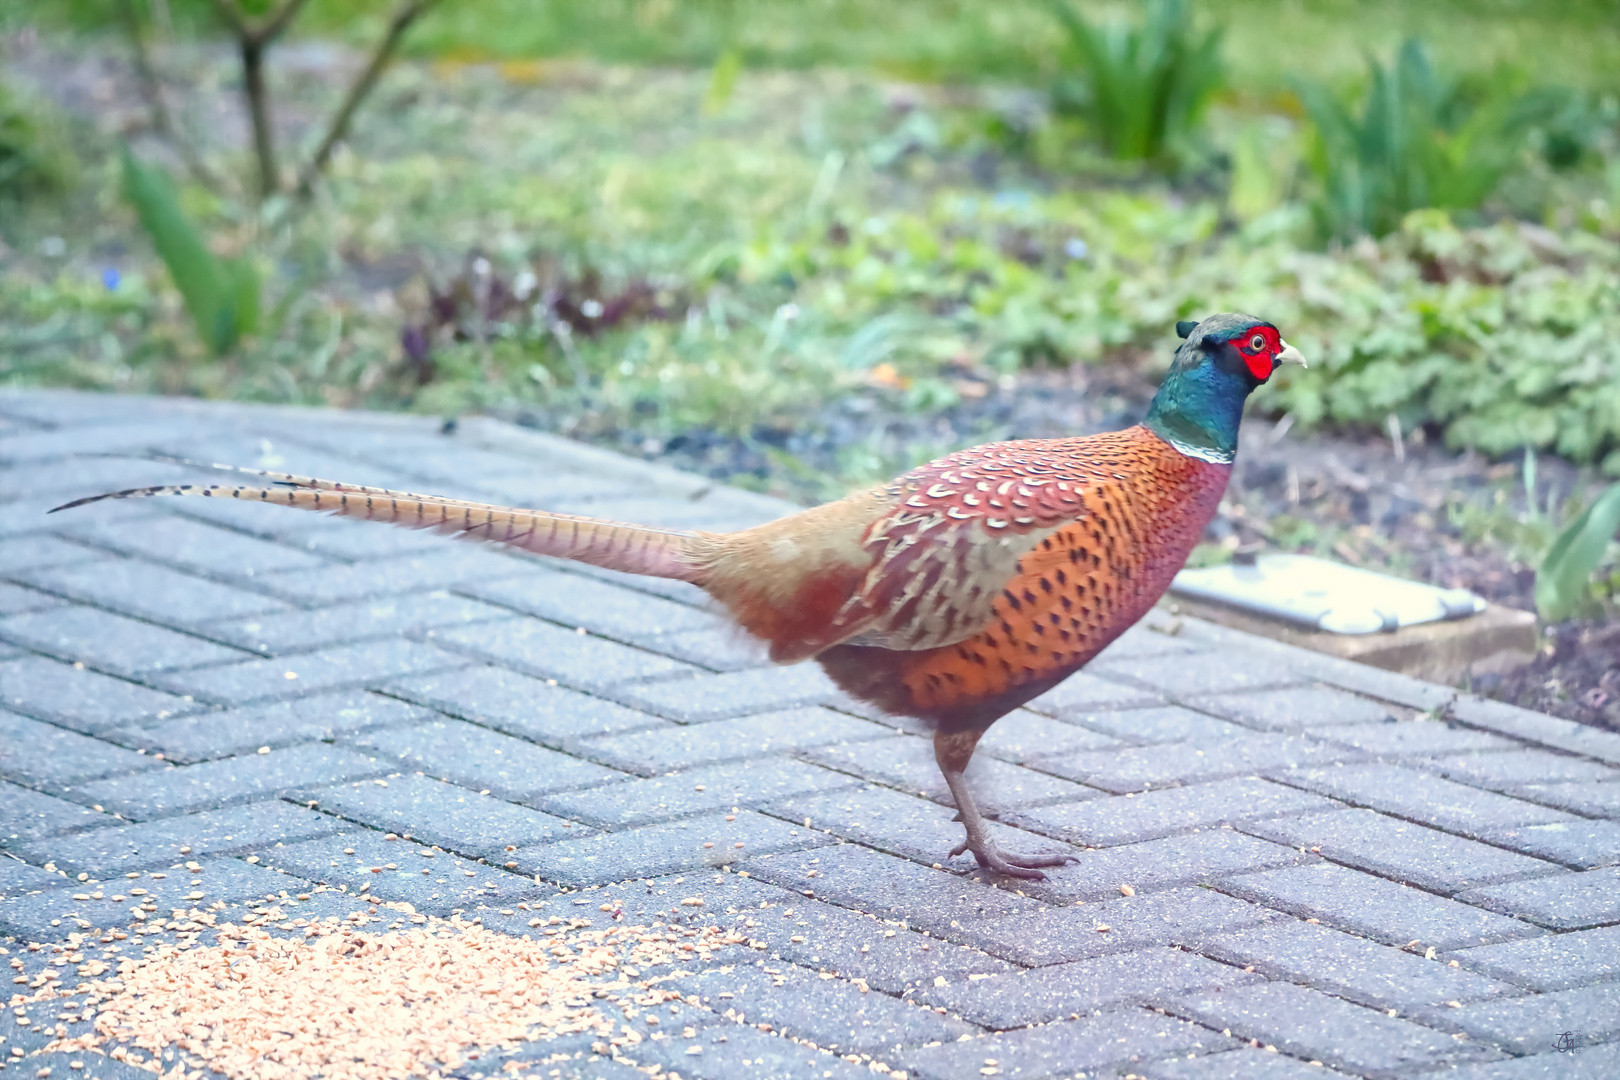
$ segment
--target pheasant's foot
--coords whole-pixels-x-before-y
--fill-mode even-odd
[[[1045,880],[1045,875],[1039,871],[1038,867],[1055,867],[1079,862],[1078,858],[1071,854],[1041,854],[1023,855],[1003,852],[993,844],[986,842],[976,846],[969,841],[965,841],[950,852],[952,858],[971,850],[981,867],[1004,875],[1035,880]]]

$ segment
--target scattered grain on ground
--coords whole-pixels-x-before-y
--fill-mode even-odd
[[[681,995],[646,976],[648,970],[705,957],[714,948],[744,943],[742,935],[718,927],[622,926],[594,929],[584,920],[537,919],[534,936],[510,937],[465,920],[415,917],[423,920],[406,929],[367,931],[364,921],[313,920],[294,935],[223,921],[202,941],[161,944],[142,956],[120,959],[113,974],[82,967],[80,975],[99,974],[72,989],[52,983],[10,1000],[12,1009],[83,997],[75,1007],[94,1029],[43,1048],[83,1056],[90,1065],[99,1054],[172,1077],[213,1074],[257,1080],[369,1080],[373,1078],[430,1076],[462,1067],[493,1052],[581,1033],[594,1036],[591,1053],[617,1057],[643,1037],[619,1021]],[[502,1073],[524,1075],[522,1058],[501,1063]],[[540,1076],[547,1070],[543,1048],[532,1064]]]

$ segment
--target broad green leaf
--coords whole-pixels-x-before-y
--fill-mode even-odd
[[[197,331],[211,351],[218,355],[229,352],[243,332],[250,331],[257,322],[259,289],[256,273],[247,258],[227,264],[215,256],[180,206],[172,181],[160,168],[140,163],[126,147],[123,153],[124,191],[183,299]]]
[[[1608,489],[1583,513],[1573,521],[1557,536],[1538,569],[1535,586],[1535,600],[1542,617],[1550,622],[1560,622],[1577,614],[1586,602],[1590,578],[1620,527],[1620,484]]]

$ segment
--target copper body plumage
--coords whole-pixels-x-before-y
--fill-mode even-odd
[[[934,725],[936,755],[968,833],[964,844],[986,868],[1028,878],[1073,856],[1015,856],[995,848],[962,774],[982,733],[997,719],[1074,673],[1141,617],[1164,592],[1214,514],[1231,469],[1140,425],[1123,431],[1084,437],[1006,442],[966,449],[920,467],[884,485],[747,530],[724,534],[650,527],[269,473],[256,485],[170,486],[136,489],[69,503],[72,507],[106,498],[182,495],[262,501],[442,532],[633,573],[688,581],[707,590],[744,630],[768,643],[772,660],[787,663],[814,659],[849,693],[893,714],[920,718]],[[1274,349],[1297,354],[1273,333]]]

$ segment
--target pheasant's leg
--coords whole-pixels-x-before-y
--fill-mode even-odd
[[[1075,856],[1066,854],[1036,855],[1020,855],[1002,852],[989,838],[987,826],[968,788],[964,774],[982,731],[936,734],[934,742],[937,761],[959,811],[958,816],[966,830],[966,840],[950,852],[951,858],[970,850],[983,868],[1011,876],[1040,880],[1046,877],[1036,867],[1059,866],[1078,861]]]

